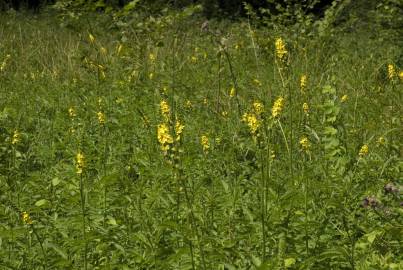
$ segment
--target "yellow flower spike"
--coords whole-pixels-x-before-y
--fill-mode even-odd
[[[18,144],[20,142],[21,138],[20,138],[21,136],[18,130],[15,130],[12,137],[11,144],[14,145]]]
[[[98,112],[97,115],[98,121],[100,125],[104,125],[106,120],[105,114],[102,112]]]
[[[95,40],[95,38],[90,32],[88,36],[88,37],[91,44],[94,44]]]
[[[270,159],[273,160],[276,158],[276,155],[274,150],[270,150]]]
[[[277,38],[275,41],[275,52],[277,57],[280,61],[284,61],[288,52],[286,49],[286,47],[284,41],[283,42],[282,38]]]
[[[160,147],[164,154],[166,154],[169,149],[171,144],[173,144],[173,139],[169,132],[169,128],[167,124],[165,123],[161,123],[163,124],[159,124],[157,130],[157,137],[159,144],[160,142]]]
[[[149,57],[150,62],[155,62],[156,58],[155,54],[151,53],[150,52]]]
[[[299,142],[301,147],[303,151],[308,152],[310,147],[310,143],[307,137],[305,136],[301,138]]]
[[[262,103],[258,101],[255,101],[253,104],[253,109],[256,114],[256,115],[260,116],[264,111],[264,107]]]
[[[68,110],[69,117],[71,118],[75,118],[76,116],[76,112],[74,108],[72,107],[71,106]]]
[[[170,108],[168,102],[164,100],[163,99],[160,103],[160,111],[162,116],[164,117],[166,121],[169,119],[170,115]]]
[[[393,80],[396,75],[396,73],[395,68],[393,64],[389,64],[388,67],[388,78],[391,80]]]
[[[246,123],[248,125],[250,132],[252,136],[256,135],[258,129],[261,125],[260,121],[257,118],[255,114],[251,113],[245,113],[242,118],[242,121]]]
[[[359,157],[362,158],[368,154],[369,152],[369,148],[367,144],[365,144],[360,148],[359,153]]]
[[[207,152],[209,150],[210,146],[209,137],[208,139],[207,135],[202,135],[201,138],[201,144],[204,152]]]
[[[176,141],[180,141],[181,137],[181,135],[183,132],[183,130],[185,126],[183,124],[182,125],[178,119],[175,124],[175,131],[176,137]]]
[[[308,103],[303,103],[303,110],[306,115],[310,114],[309,113],[309,107]]]
[[[229,94],[229,95],[232,99],[236,94],[236,92],[235,87],[231,87]]]
[[[9,55],[8,53],[0,66],[0,72],[4,70],[6,67],[8,61],[11,57],[10,53]]]
[[[80,175],[82,174],[85,167],[85,159],[84,154],[83,154],[80,152],[79,151],[76,155],[76,165],[75,163],[76,167],[76,172],[79,176]]]
[[[279,117],[283,109],[284,105],[284,99],[283,97],[279,97],[274,103],[274,104],[272,108],[272,117],[275,118]]]
[[[306,88],[307,84],[307,75],[302,75],[300,79],[300,86],[301,92],[305,93]]]
[[[31,225],[33,223],[28,212],[24,211],[23,213],[22,211],[21,217],[24,223],[28,225]]]
[[[343,103],[347,101],[348,99],[348,94],[347,96],[346,94],[341,97],[341,102],[343,102]]]
[[[185,104],[185,106],[187,109],[191,109],[193,105],[191,101],[189,100],[187,100]]]

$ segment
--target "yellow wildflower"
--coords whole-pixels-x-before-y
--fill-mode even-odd
[[[25,211],[21,214],[22,219],[24,223],[29,225],[32,224],[32,219],[30,217],[29,213]]]
[[[102,112],[98,112],[97,115],[99,124],[102,125],[106,124],[105,123],[105,114]]]
[[[283,109],[284,105],[284,99],[283,97],[279,97],[274,103],[274,104],[272,108],[272,116],[273,118],[277,118],[281,113]]]
[[[0,66],[0,72],[4,70],[6,66],[8,61],[11,57],[10,53],[9,55],[8,53]]]
[[[304,113],[308,115],[309,113],[309,107],[308,103],[304,102],[306,103],[303,103],[303,109]]]
[[[232,99],[236,94],[235,87],[231,87],[229,94]]]
[[[222,111],[221,114],[224,118],[228,116],[228,111]]]
[[[149,73],[149,78],[151,81],[154,77],[154,73],[150,72],[152,73]]]
[[[149,59],[152,63],[153,62],[156,60],[156,56],[152,53],[150,53],[149,55]]]
[[[388,67],[388,77],[391,81],[396,75],[396,73],[395,68],[393,64],[389,64]]]
[[[221,143],[221,138],[220,137],[216,137],[215,140],[216,145],[220,145]]]
[[[13,134],[12,140],[11,143],[13,145],[15,145],[20,142],[21,138],[20,140],[20,136],[21,136],[18,130],[15,130]]]
[[[277,38],[275,41],[275,49],[276,55],[278,58],[278,59],[282,61],[285,60],[286,54],[288,53],[286,49],[284,41],[283,42],[282,38]]]
[[[107,51],[105,47],[101,47],[100,50],[101,54],[105,56],[107,53]]]
[[[400,80],[403,81],[403,71],[400,71],[398,77],[399,75]]]
[[[183,132],[184,126],[185,125],[181,124],[179,120],[177,120],[175,125],[176,141],[180,141],[182,132]]]
[[[173,139],[169,132],[169,128],[166,123],[161,123],[163,124],[158,125],[157,133],[157,137],[161,147],[161,150],[165,153],[169,150],[170,146],[173,142]]]
[[[206,98],[203,99],[203,104],[206,105],[208,105],[208,99]]]
[[[299,142],[301,146],[302,150],[305,150],[303,151],[308,152],[310,147],[310,143],[307,137],[305,136],[301,138]]]
[[[95,42],[95,38],[90,32],[88,37],[90,41],[90,43],[94,44],[93,43]]]
[[[255,114],[251,113],[245,113],[242,118],[242,121],[246,123],[248,126],[251,134],[254,135],[258,132],[257,131],[261,124],[259,120],[257,118]]]
[[[191,109],[193,105],[191,101],[189,100],[187,100],[185,104],[185,106],[187,109]]]
[[[104,79],[102,80],[106,79],[106,75],[104,71],[105,70],[100,70],[100,75],[101,79]]]
[[[203,148],[203,151],[206,152],[209,150],[210,146],[209,138],[205,135],[202,135],[201,138],[201,144]]]
[[[262,83],[257,79],[253,79],[253,83],[258,87],[261,87],[262,85]]]
[[[192,63],[197,63],[197,57],[195,56],[191,56],[191,58],[190,59]]]
[[[377,143],[380,145],[384,145],[386,141],[384,137],[382,136],[378,138]]]
[[[369,151],[369,148],[367,144],[364,144],[359,151],[359,157],[361,157],[361,158],[367,155]]]
[[[302,75],[300,79],[300,88],[302,92],[305,92],[307,84],[307,75]]]
[[[72,118],[76,117],[76,113],[74,108],[72,107],[71,106],[68,110],[68,111],[70,118]]]
[[[78,152],[76,156],[76,173],[80,175],[83,173],[83,169],[85,168],[85,159],[84,155],[80,152]]]
[[[341,97],[341,102],[346,102],[348,99],[348,94],[347,96],[346,94]]]
[[[276,155],[274,150],[270,150],[270,159],[273,160],[276,158]]]
[[[168,120],[170,115],[170,108],[168,103],[166,102],[168,101],[162,100],[160,103],[160,109],[161,115],[166,119],[164,120]]]
[[[259,116],[264,112],[264,107],[262,103],[257,101],[256,100],[253,104],[253,109],[255,113]]]

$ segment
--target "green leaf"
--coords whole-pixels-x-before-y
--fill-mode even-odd
[[[48,242],[47,241],[46,246],[51,248],[64,259],[67,260],[68,257],[66,252],[63,250],[58,246],[52,243]]]
[[[253,264],[257,267],[260,267],[261,263],[261,260],[257,257],[253,255],[252,256],[252,260]]]
[[[58,177],[56,177],[51,180],[53,181],[51,181],[53,186],[57,186],[61,181]]]
[[[116,220],[112,217],[108,217],[107,224],[111,225],[116,226],[117,224]]]
[[[285,259],[284,260],[284,264],[286,268],[288,268],[295,264],[296,263],[296,259],[294,258],[287,258]]]
[[[45,199],[40,199],[42,200],[38,200],[35,204],[35,206],[40,207],[45,205],[49,202]]]
[[[141,1],[139,0],[135,0],[128,3],[128,4],[124,6],[123,10],[126,12],[130,11],[136,7],[136,5]]]
[[[367,238],[368,242],[372,244],[375,240],[377,237],[378,236],[382,234],[382,232],[380,231],[374,230],[376,231],[373,231],[365,235]]]

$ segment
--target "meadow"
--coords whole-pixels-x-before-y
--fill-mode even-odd
[[[98,15],[65,22],[56,16],[13,14],[0,15],[0,269],[260,269],[402,269],[402,195],[403,146],[402,114],[403,73],[402,44],[394,32],[370,27],[329,29],[324,32],[305,31],[303,26],[268,28],[259,26],[248,20],[203,22],[200,18],[177,13],[124,25],[109,24],[108,18]]]

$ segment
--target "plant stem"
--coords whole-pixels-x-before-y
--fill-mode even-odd
[[[82,227],[83,239],[85,244],[84,251],[84,269],[87,270],[87,250],[88,246],[87,246],[86,227],[86,218],[85,203],[85,199],[84,188],[83,177],[81,173],[80,175],[80,197],[81,201],[82,219]]]

